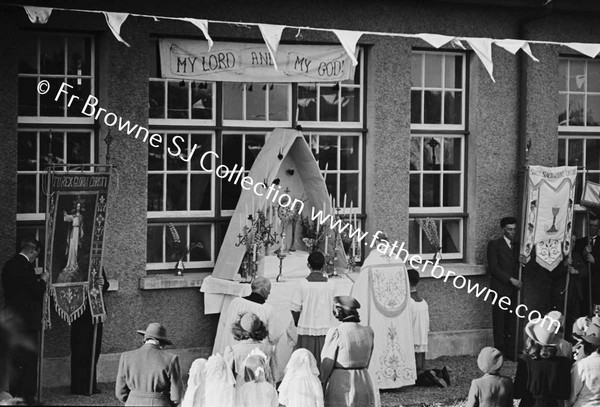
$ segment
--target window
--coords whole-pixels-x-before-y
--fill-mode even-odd
[[[465,188],[465,138],[466,128],[465,107],[466,77],[464,54],[415,51],[412,57],[411,120],[409,223],[409,249],[412,254],[427,255],[435,252],[419,223],[419,219],[429,217],[435,221],[444,259],[459,259],[463,257],[464,204]]]
[[[198,158],[206,151],[211,150],[219,153],[219,158],[213,158],[211,169],[222,164],[234,172],[244,167],[244,175],[248,174],[256,158],[265,144],[268,132],[277,127],[289,128],[301,124],[306,138],[324,175],[327,167],[326,183],[330,193],[341,203],[345,194],[348,208],[352,202],[355,212],[360,214],[362,206],[362,175],[364,67],[362,52],[354,76],[351,80],[334,83],[308,83],[222,82],[178,81],[161,78],[157,39],[150,40],[149,121],[153,133],[161,133],[165,141],[159,149],[149,148],[148,185],[147,270],[153,272],[172,268],[176,264],[170,245],[170,225],[174,226],[183,242],[192,243],[201,242],[204,249],[192,251],[186,260],[186,268],[194,270],[210,270],[217,258],[219,247],[241,194],[241,186],[202,171],[198,166]],[[188,158],[195,144],[199,146],[193,154],[194,158],[189,164],[169,153],[168,147],[175,151],[174,143],[176,136],[183,156]]]
[[[590,131],[599,131],[598,126],[600,126],[600,61],[591,60],[580,58],[560,59],[559,66],[559,110],[558,121],[559,129],[569,130]]]

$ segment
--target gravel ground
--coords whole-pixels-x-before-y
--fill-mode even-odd
[[[456,382],[447,388],[419,387],[414,386],[402,388],[398,390],[381,392],[382,407],[432,407],[445,406],[462,407],[468,394],[471,380],[482,375],[477,367],[476,356],[455,356],[453,357],[443,357],[433,360],[427,361],[427,368],[441,368],[445,365],[451,368]],[[112,406],[120,404],[114,396],[114,383],[100,383],[99,386],[102,393],[91,396],[79,396],[71,395],[67,387],[52,388],[44,389],[42,401],[44,405],[95,406]],[[513,378],[517,363],[506,361],[502,373]]]

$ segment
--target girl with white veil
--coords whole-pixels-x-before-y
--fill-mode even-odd
[[[182,403],[182,407],[203,407],[207,405],[204,402],[205,393],[206,369],[207,360],[202,358],[194,360],[190,368],[187,388]]]
[[[294,351],[285,369],[285,375],[279,387],[279,403],[287,407],[324,407],[324,400],[322,386],[318,376],[319,372],[315,359],[312,353],[306,349],[301,348]]]
[[[231,371],[221,354],[210,356],[206,364],[205,394],[204,399],[205,406],[235,407],[235,380]]]
[[[256,348],[250,352],[243,364],[244,378],[244,382],[237,390],[237,406],[242,407],[279,407],[277,392],[272,384],[267,381],[268,358],[260,349]]]

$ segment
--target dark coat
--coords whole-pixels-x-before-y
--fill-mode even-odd
[[[18,324],[23,330],[32,331],[41,329],[43,297],[46,287],[46,283],[37,276],[33,265],[22,254],[17,254],[5,263],[2,274],[2,279],[5,297],[5,309],[7,320],[12,320]]]
[[[497,292],[499,297],[504,296],[510,297],[514,293],[516,293],[516,289],[510,281],[510,278],[519,279],[519,243],[513,242],[511,251],[503,236],[489,242],[487,250],[488,272],[491,278],[491,289]]]

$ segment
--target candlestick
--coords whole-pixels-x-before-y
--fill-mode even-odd
[[[327,255],[328,253],[328,237],[330,236],[326,235],[325,238],[325,245],[324,254]]]

